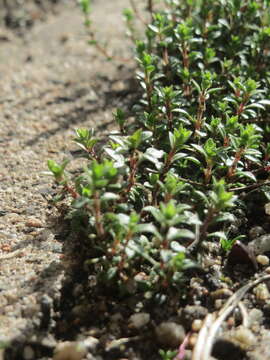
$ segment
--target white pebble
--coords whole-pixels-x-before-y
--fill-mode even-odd
[[[234,335],[233,337],[238,341],[244,345],[250,347],[248,346],[253,346],[256,342],[256,338],[252,332],[247,328],[243,326],[241,326],[235,330]]]
[[[263,255],[258,255],[256,258],[257,262],[262,265],[264,266],[268,266],[269,264],[269,258],[267,256]]]
[[[88,350],[93,351],[95,351],[99,343],[99,340],[96,338],[92,336],[90,336],[86,338],[83,342],[85,346],[86,346]]]
[[[139,329],[145,326],[150,320],[150,315],[147,313],[137,313],[132,315],[131,315],[129,319],[129,327]]]
[[[270,296],[269,291],[266,285],[264,284],[260,284],[256,287],[255,287],[253,291],[256,296],[256,299],[259,300],[264,301],[268,299],[269,299]]]
[[[265,213],[268,215],[270,215],[270,203],[266,203],[268,204],[265,204]]]
[[[217,310],[221,309],[222,305],[223,307],[223,303],[222,299],[218,299],[216,300],[215,301],[215,309]]]
[[[192,323],[192,330],[195,332],[199,332],[202,326],[203,321],[200,319],[195,319]]]

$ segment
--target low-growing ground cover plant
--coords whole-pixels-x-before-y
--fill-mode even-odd
[[[132,1],[132,10],[125,11],[129,32],[134,43],[135,55],[138,66],[137,77],[142,93],[142,100],[132,109],[135,120],[130,126],[124,110],[117,108],[113,115],[119,129],[109,134],[105,147],[91,129],[77,129],[74,141],[81,147],[88,163],[83,172],[74,178],[66,170],[67,161],[60,165],[50,159],[48,166],[60,188],[58,200],[68,199],[70,206],[69,216],[77,230],[88,240],[89,248],[84,265],[97,276],[103,286],[117,287],[122,294],[142,292],[149,297],[174,291],[184,295],[183,284],[187,279],[186,270],[200,265],[204,250],[203,243],[207,240],[219,243],[226,253],[237,238],[246,234],[244,226],[236,228],[238,209],[249,217],[255,200],[258,210],[268,202],[270,185],[268,181],[270,148],[269,141],[270,136],[269,115],[270,93],[270,2],[265,0],[256,1],[220,0],[192,1],[164,0],[160,5],[148,0],[149,22],[145,21],[145,37],[138,40],[133,21],[139,15]],[[90,25],[90,0],[80,0],[87,29]],[[91,43],[97,44],[92,36]]]

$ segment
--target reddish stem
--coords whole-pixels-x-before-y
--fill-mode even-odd
[[[205,94],[203,91],[199,96],[199,105],[197,114],[197,118],[195,126],[195,130],[198,131],[200,131],[202,125],[204,110],[205,112]]]
[[[237,165],[241,158],[245,150],[246,149],[242,148],[240,149],[236,152],[234,160],[231,166],[228,170],[227,177],[230,178],[235,175],[235,173]]]
[[[66,184],[64,187],[64,190],[68,192],[73,198],[74,199],[76,199],[78,196],[78,194],[73,188]]]
[[[102,238],[104,235],[104,230],[101,219],[102,219],[101,213],[101,209],[99,195],[98,191],[95,191],[94,194],[94,209],[95,223],[96,227],[97,235]]]
[[[137,166],[138,160],[136,156],[136,152],[134,151],[130,158],[130,173],[128,181],[128,186],[126,190],[126,193],[129,193],[133,186],[134,186],[136,177],[137,170]]]
[[[168,127],[171,132],[173,128],[173,114],[171,110],[171,105],[170,100],[166,100],[166,104],[165,105],[166,109],[166,113],[168,121]]]
[[[212,165],[210,164],[208,164],[206,169],[204,171],[205,179],[205,183],[208,184],[209,184],[210,181],[212,176]]]

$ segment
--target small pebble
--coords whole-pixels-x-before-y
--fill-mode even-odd
[[[256,338],[252,332],[247,328],[243,326],[239,326],[233,333],[233,339],[234,339],[245,346],[250,347],[248,346],[253,346],[256,342]]]
[[[257,262],[262,265],[264,266],[268,266],[269,264],[269,258],[267,256],[263,255],[258,255],[256,258]]]
[[[212,267],[215,263],[216,265],[216,259],[211,258],[210,256],[206,256],[204,259],[203,264],[203,266],[207,268]]]
[[[125,351],[126,347],[126,345],[129,341],[129,338],[118,338],[116,339],[115,339],[106,343],[106,347],[105,348],[106,352],[109,352],[117,349],[121,351],[121,352]]]
[[[53,349],[57,346],[57,343],[53,335],[51,334],[49,334],[41,340],[41,345],[48,348]],[[35,339],[31,339],[31,340],[36,342],[37,340]]]
[[[44,227],[41,221],[37,219],[33,218],[32,219],[28,219],[25,224],[27,227],[31,227],[40,228]]]
[[[148,324],[148,323],[150,320],[150,314],[146,313],[138,313],[131,315],[129,319],[129,327],[132,328],[140,329],[141,328]]]
[[[265,301],[265,300],[269,299],[270,296],[269,291],[266,285],[267,284],[260,284],[254,288],[253,292],[256,296],[256,299],[261,301]]]
[[[123,320],[123,315],[119,312],[116,313],[111,316],[111,321],[114,322],[119,322]]]
[[[198,334],[195,333],[193,334],[189,337],[189,343],[188,341],[189,347],[189,348],[193,349],[195,346],[198,338]]]
[[[157,326],[155,330],[158,342],[162,345],[174,348],[178,347],[183,341],[185,337],[185,332],[184,327],[174,322],[163,322]]]
[[[268,204],[265,204],[265,213],[268,215],[270,215],[270,203],[266,203]]]
[[[11,215],[10,213],[8,219],[12,224],[16,224],[20,222],[21,220],[22,222],[22,217],[19,215],[15,213],[11,213]]]
[[[4,295],[7,300],[8,304],[12,304],[17,301],[18,297],[18,291],[15,287],[15,289],[11,289],[5,292]]]
[[[248,244],[248,247],[254,251],[255,255],[258,255],[263,254],[266,252],[270,251],[270,234],[265,234],[267,235],[263,235],[255,239]]]
[[[83,342],[87,349],[93,352],[95,351],[99,343],[99,340],[96,338],[92,336],[90,336],[86,338]]]
[[[249,236],[250,240],[253,240],[258,237],[265,234],[265,230],[260,226],[255,226],[251,228],[249,232]]]
[[[210,293],[210,296],[214,299],[226,299],[233,295],[233,292],[230,290],[226,288],[221,288],[223,289],[219,289]]]
[[[86,355],[87,351],[86,346],[82,343],[66,341],[60,343],[56,346],[55,351],[53,358],[53,360],[81,360]]]
[[[35,358],[35,353],[33,349],[29,346],[25,346],[23,352],[23,356],[24,360],[31,360]]]
[[[263,305],[263,310],[264,316],[269,317],[270,317],[270,300],[267,300],[264,306]]]
[[[38,240],[39,239],[41,241],[52,241],[54,237],[53,233],[49,229],[46,229],[42,230],[39,234]]]
[[[254,308],[249,312],[249,324],[252,325],[255,323],[262,324],[263,322],[263,318],[264,316],[262,311],[258,309]]]
[[[195,319],[192,324],[192,330],[195,332],[199,332],[202,326],[203,321],[200,319]]]
[[[183,324],[185,328],[190,328],[193,321],[199,319],[204,319],[208,312],[208,311],[205,307],[198,305],[187,305],[184,309],[180,309],[179,312],[181,324]]]
[[[215,305],[214,303],[215,306],[216,311],[217,310],[221,309],[221,308],[223,305],[223,301],[221,299],[217,299],[216,301],[215,299]]]

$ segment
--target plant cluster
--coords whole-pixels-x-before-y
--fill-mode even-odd
[[[123,110],[117,109],[113,115],[120,130],[111,133],[105,146],[98,146],[100,139],[96,138],[93,130],[77,129],[75,140],[89,160],[84,172],[73,180],[65,170],[66,162],[61,165],[49,160],[49,168],[62,188],[61,195],[71,198],[72,216],[81,216],[92,254],[87,262],[105,284],[117,283],[126,291],[146,291],[150,294],[165,291],[169,288],[181,289],[180,284],[185,280],[184,271],[195,264],[191,259],[202,253],[201,243],[207,239],[220,242],[227,250],[233,243],[229,231],[231,223],[235,221],[232,209],[240,207],[246,210],[248,203],[242,193],[251,189],[259,194],[262,203],[269,199],[269,186],[267,180],[269,169],[270,146],[268,142],[270,137],[269,114],[266,109],[270,102],[270,0],[247,1],[233,0],[164,0],[161,8],[148,2],[150,20],[145,25],[144,39],[138,39],[133,24],[138,11],[130,10],[125,11],[129,31],[134,42],[138,67],[137,76],[143,95],[141,100],[133,109],[135,121],[131,126],[127,124],[127,116]],[[90,0],[81,0],[82,8],[88,20],[90,9]]]

